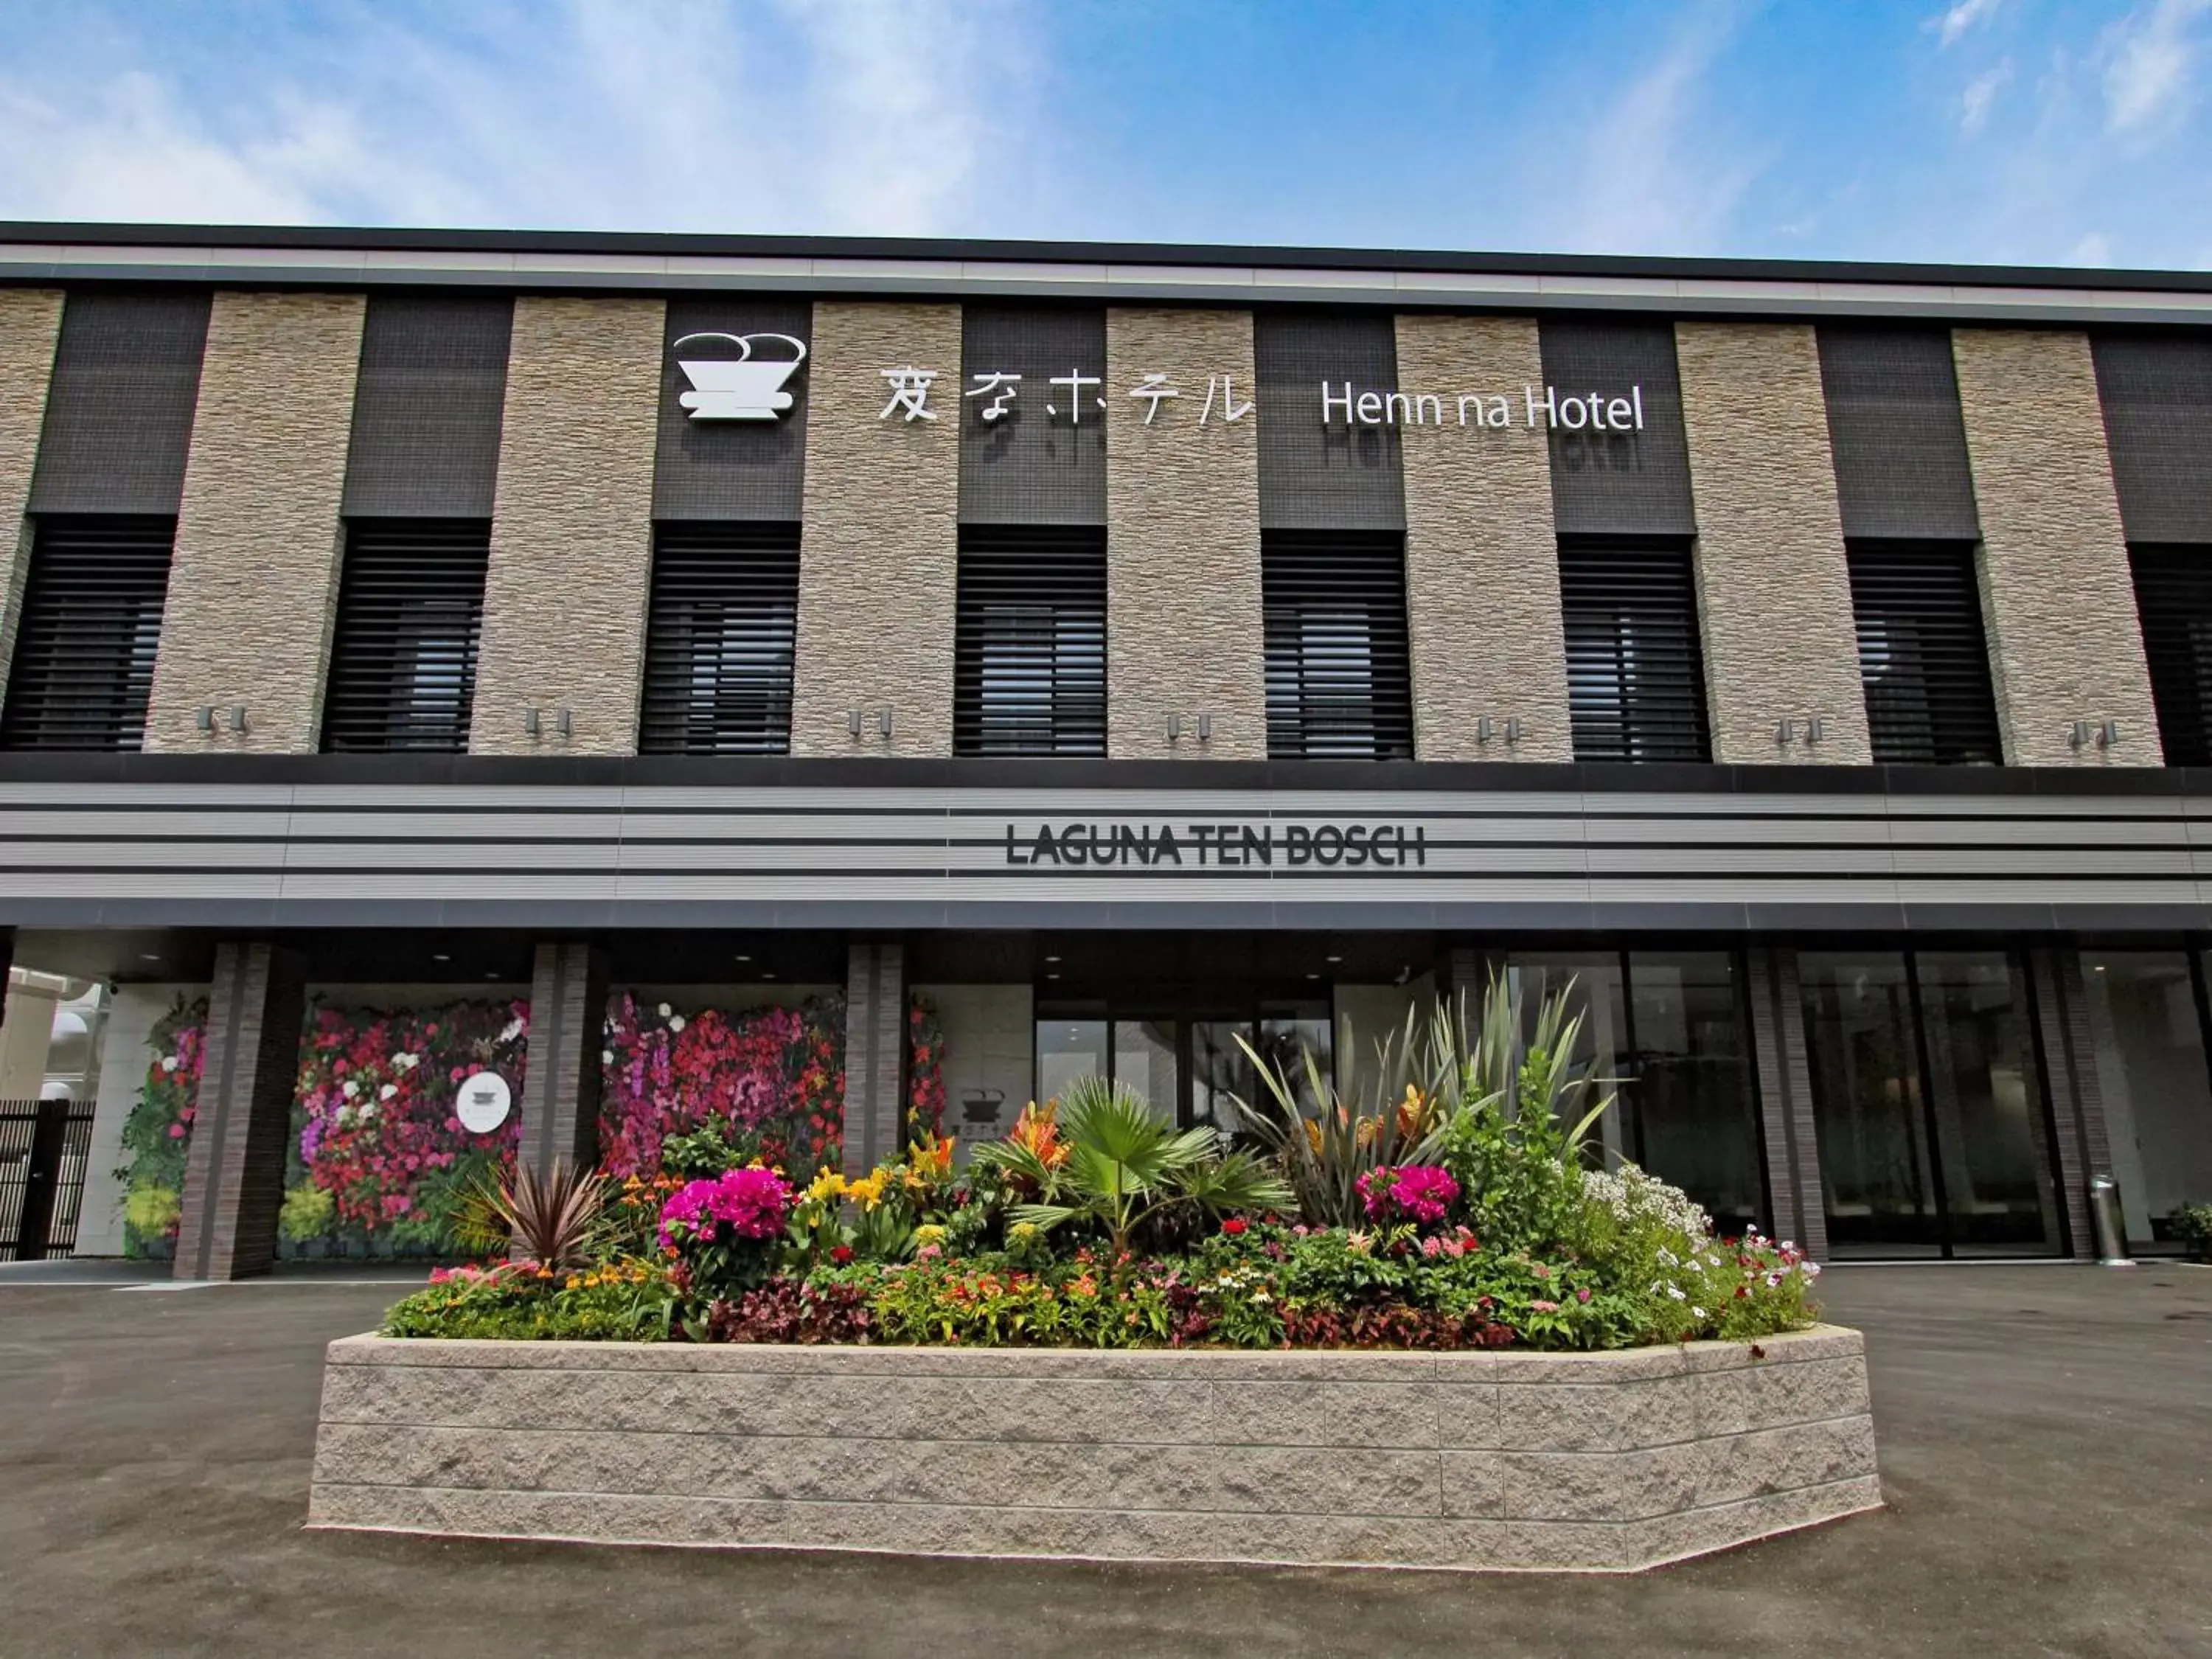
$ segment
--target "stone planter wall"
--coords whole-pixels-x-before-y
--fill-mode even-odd
[[[945,1554],[1601,1571],[1637,1570],[1880,1505],[1862,1337],[1826,1327],[1748,1346],[1711,1343],[1609,1354],[1006,1351],[341,1340],[329,1348],[309,1519],[317,1527],[706,1547],[860,1549]]]

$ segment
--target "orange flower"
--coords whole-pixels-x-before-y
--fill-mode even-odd
[[[1056,1122],[1058,1102],[1053,1099],[1042,1107],[1033,1101],[1028,1103],[1007,1136],[1008,1141],[1031,1152],[1048,1169],[1057,1169],[1068,1157],[1068,1147],[1060,1140]]]

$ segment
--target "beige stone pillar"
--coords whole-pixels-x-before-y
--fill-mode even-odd
[[[1112,757],[1258,759],[1267,757],[1256,410],[1231,423],[1217,405],[1200,426],[1210,378],[1232,377],[1239,404],[1256,401],[1252,319],[1249,312],[1115,307],[1107,313],[1107,379],[1111,406],[1107,428],[1109,753]],[[1124,395],[1150,374],[1163,374],[1177,391],[1147,423],[1145,402]],[[1185,733],[1171,744],[1166,733],[1170,715],[1182,716]],[[1210,716],[1211,735],[1201,744],[1194,728],[1198,716]]]
[[[27,507],[40,441],[64,300],[58,289],[0,289],[0,686],[4,686],[15,641],[28,560]]]
[[[1698,526],[1696,569],[1714,758],[1720,762],[1869,764],[1872,759],[1848,570],[1815,331],[1810,325],[1683,321],[1676,329],[1683,410]],[[1820,719],[1821,740],[1778,742],[1778,722]]]
[[[470,748],[476,754],[629,755],[635,751],[651,555],[651,522],[665,305],[660,300],[523,296],[515,304]],[[538,737],[526,731],[526,709],[543,711]],[[558,714],[570,714],[569,734],[559,735]]]
[[[214,296],[143,745],[149,752],[311,752],[315,749],[342,542],[340,509],[365,308],[363,295],[222,291]],[[197,730],[197,709],[207,705],[220,711],[212,733]],[[246,708],[246,731],[231,730],[228,710]]]
[[[792,751],[798,756],[949,756],[951,747],[962,357],[961,311],[953,305],[820,301],[815,306],[808,375],[806,448]],[[884,371],[908,368],[935,373],[924,404],[929,418],[883,413],[892,392]],[[884,708],[892,710],[892,735],[882,737],[876,721]],[[850,733],[849,713],[865,712],[860,736]]]
[[[2162,757],[2089,340],[2080,331],[1962,329],[1954,331],[1954,349],[1966,435],[1982,532],[1981,586],[2006,762],[2016,765],[2159,765]],[[2111,749],[2069,742],[2072,727],[2079,720],[2119,722],[2121,742]]]
[[[1498,428],[1481,426],[1473,403],[1461,425],[1458,393],[1512,394],[1544,382],[1537,325],[1534,319],[1401,314],[1395,330],[1400,389],[1443,396],[1443,423],[1401,428],[1407,533],[1407,585],[1418,758],[1434,761],[1509,760],[1566,762],[1573,754],[1548,449],[1542,432],[1521,423]],[[1495,723],[1490,742],[1478,742],[1478,721],[1487,714]],[[1519,742],[1505,743],[1504,721],[1522,722]]]

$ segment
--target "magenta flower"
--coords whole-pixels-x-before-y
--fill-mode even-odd
[[[659,1242],[666,1247],[690,1240],[708,1238],[724,1224],[738,1237],[761,1240],[774,1238],[782,1232],[793,1198],[788,1182],[773,1170],[755,1166],[728,1170],[717,1179],[693,1181],[681,1188],[665,1203],[660,1215]]]
[[[1421,1227],[1439,1224],[1460,1194],[1459,1184],[1443,1167],[1434,1165],[1382,1166],[1359,1178],[1358,1187],[1368,1217],[1380,1222],[1410,1222]]]

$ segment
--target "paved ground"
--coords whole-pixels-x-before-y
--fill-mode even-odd
[[[1206,1654],[1944,1655],[2212,1656],[2212,1269],[2172,1267],[2121,1272],[2053,1267],[1844,1270],[1827,1279],[1831,1316],[1868,1330],[1888,1510],[1637,1578],[1512,1578],[1357,1572],[1118,1568],[461,1543],[301,1531],[322,1341],[372,1327],[392,1286],[311,1278],[177,1291],[0,1275],[0,1655],[655,1655]]]

